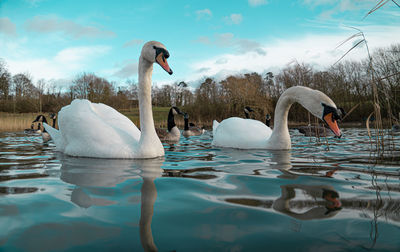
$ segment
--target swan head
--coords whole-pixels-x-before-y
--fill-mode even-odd
[[[311,95],[307,95],[307,97],[302,97],[303,99],[299,102],[308,110],[315,116],[319,118],[325,122],[333,133],[338,137],[341,137],[341,132],[336,121],[340,120],[343,114],[342,110],[337,108],[334,102],[326,95],[320,91],[316,90],[312,90]]]
[[[143,46],[141,54],[141,57],[152,63],[157,63],[167,72],[168,72],[171,76],[173,72],[170,68],[168,64],[167,59],[169,57],[169,53],[166,48],[162,43],[155,41],[149,41]]]

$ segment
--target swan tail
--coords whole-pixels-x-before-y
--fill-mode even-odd
[[[219,125],[219,122],[215,120],[213,122],[213,135],[215,135],[216,130]]]
[[[44,127],[51,137],[51,138],[54,142],[57,148],[57,150],[60,150],[62,148],[63,144],[63,142],[61,134],[58,130],[50,126],[46,123],[43,123],[43,125]]]

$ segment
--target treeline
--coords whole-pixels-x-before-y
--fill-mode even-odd
[[[249,73],[238,76],[230,76],[220,82],[212,78],[205,78],[196,89],[190,88],[185,81],[159,87],[153,87],[152,98],[153,106],[178,106],[190,113],[191,119],[195,121],[210,122],[214,119],[220,120],[230,116],[243,116],[243,106],[250,106],[255,110],[253,117],[263,121],[266,113],[273,115],[275,105],[282,92],[292,86],[298,85],[307,86],[324,92],[339,106],[348,111],[355,108],[352,114],[345,120],[359,122],[366,119],[373,110],[372,81],[376,84],[378,88],[381,109],[383,117],[398,120],[400,108],[400,43],[389,47],[376,50],[371,56],[371,60],[367,59],[359,61],[346,61],[342,62],[322,71],[314,69],[311,65],[294,63],[282,69],[276,73],[268,72],[264,74]],[[120,110],[132,109],[138,107],[138,87],[136,81],[128,80],[124,83],[111,82],[92,73],[81,73],[65,87],[61,88],[51,81],[47,82],[42,79],[33,84],[30,74],[20,73],[12,76],[7,69],[6,61],[0,60],[0,111],[17,113],[22,112],[56,112],[76,98],[88,99],[94,102],[101,102]],[[291,121],[305,122],[309,120],[308,112],[298,105],[294,105],[289,114]]]

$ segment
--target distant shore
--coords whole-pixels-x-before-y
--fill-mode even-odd
[[[0,112],[0,132],[15,132],[22,131],[25,129],[30,128],[32,122],[38,114],[43,114],[47,117],[49,117],[49,113],[10,113]],[[153,111],[155,126],[161,128],[167,128],[167,118],[169,107],[153,107]],[[121,111],[121,113],[128,117],[136,125],[140,128],[139,113],[138,109],[133,109],[131,110]],[[338,124],[342,128],[366,128],[365,122],[344,122]],[[198,122],[194,121],[195,125],[203,126],[208,129],[212,129],[212,121],[202,121]],[[295,128],[299,126],[303,126],[308,125],[308,122],[297,122],[289,121],[288,124],[289,128]],[[178,127],[183,128],[184,124],[183,118],[180,116],[176,116],[175,120]],[[321,125],[325,124],[321,121],[317,122]],[[314,119],[312,124],[315,124]],[[36,123],[34,127],[37,127]]]

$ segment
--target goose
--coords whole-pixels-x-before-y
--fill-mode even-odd
[[[41,123],[38,123],[37,129],[33,132],[38,134],[42,133],[41,127]]]
[[[34,129],[34,123],[32,123],[30,128],[26,129],[24,129],[24,133],[35,133],[37,129]]]
[[[88,100],[80,99],[73,100],[70,105],[63,107],[58,114],[58,121],[59,131],[44,123],[46,129],[51,136],[56,146],[56,150],[65,154],[72,156],[84,157],[138,159],[153,158],[164,156],[165,152],[162,144],[156,133],[153,119],[151,97],[151,88],[153,67],[153,63],[157,63],[167,72],[171,75],[173,73],[168,64],[167,60],[169,53],[164,45],[159,42],[153,41],[149,41],[143,46],[139,60],[138,72],[139,84],[139,101],[140,123],[141,130],[139,130],[133,122],[113,108],[101,103],[92,103]]]
[[[52,127],[55,128],[56,128],[56,124],[57,114],[56,113],[52,113],[51,112],[50,117],[52,120]]]
[[[247,106],[244,107],[245,118],[248,119],[250,118],[250,112],[253,112],[254,111],[251,107]]]
[[[50,134],[47,132],[45,128],[44,129],[44,130],[36,133],[42,133],[42,138],[44,143],[45,143],[52,139],[51,138]],[[47,120],[45,116],[43,115],[38,115],[36,119],[32,122],[39,122],[38,125],[39,125],[38,127],[40,128],[40,122],[42,122],[44,126],[45,122],[47,125]],[[55,128],[56,122],[56,114],[52,113],[50,116],[50,117],[53,121],[53,128]]]
[[[400,124],[394,124],[392,127],[392,132],[393,132],[395,133],[400,132]]]
[[[189,115],[186,113],[184,113],[184,127],[183,136],[187,137],[192,136],[196,136],[201,135],[203,134],[205,130],[198,127],[197,127],[192,123],[189,124]]]
[[[270,114],[267,113],[265,119],[267,120],[265,122],[266,126],[270,127],[270,124],[271,118]]]
[[[181,133],[175,123],[174,116],[179,114],[181,115],[183,114],[179,109],[178,107],[171,107],[169,111],[167,123],[168,125],[168,130],[166,131],[163,129],[156,128],[156,132],[161,141],[179,141]]]
[[[278,100],[274,115],[274,129],[273,131],[262,122],[250,119],[245,119],[234,117],[226,119],[219,123],[214,120],[213,125],[213,137],[212,146],[227,147],[242,149],[273,149],[278,150],[287,149],[291,149],[291,142],[287,122],[287,118],[290,107],[295,102],[299,103],[317,117],[322,119],[326,123],[336,136],[341,137],[341,132],[337,124],[337,120],[340,119],[341,112],[337,108],[334,102],[326,95],[320,91],[301,86],[294,86],[285,91]]]

